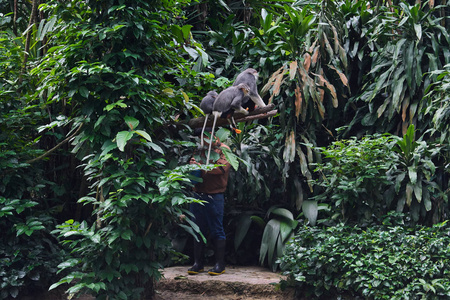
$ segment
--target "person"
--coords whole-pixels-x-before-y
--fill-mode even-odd
[[[207,271],[211,275],[219,275],[225,273],[225,262],[224,258],[225,254],[226,238],[223,226],[224,204],[224,193],[227,187],[228,177],[230,171],[231,165],[226,159],[220,147],[230,148],[226,145],[221,143],[219,139],[215,137],[215,141],[211,145],[213,151],[219,154],[219,159],[213,164],[223,165],[208,171],[202,171],[201,177],[203,181],[195,184],[194,189],[195,197],[206,202],[201,204],[195,203],[190,203],[190,210],[194,217],[194,222],[198,225],[201,232],[205,237],[208,230],[213,241],[214,247],[214,253],[216,262],[213,268]],[[195,275],[204,271],[203,257],[205,245],[202,239],[198,241],[194,241],[194,265],[188,269],[188,274]],[[197,161],[193,156],[190,160],[190,164],[196,164],[200,165],[204,161]],[[208,136],[204,142],[208,143]]]

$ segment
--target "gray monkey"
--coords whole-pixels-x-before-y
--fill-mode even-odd
[[[249,95],[244,99],[242,107],[249,109],[251,111],[255,108],[255,104],[261,107],[265,107],[267,105],[263,101],[258,92],[256,83],[258,78],[258,72],[252,68],[248,68],[239,74],[234,81],[233,86],[236,86],[242,83],[247,84],[250,89]]]
[[[205,97],[201,100],[200,107],[205,114],[205,119],[203,127],[201,133],[201,147],[205,146],[204,145],[204,132],[208,119],[211,114],[213,110],[213,105],[218,95],[217,92],[213,91],[209,91]]]
[[[212,114],[214,118],[211,135],[211,140],[214,136],[214,131],[216,122],[218,117],[227,118],[231,118],[236,127],[233,116],[234,111],[242,113],[246,115],[249,113],[246,109],[242,107],[243,102],[250,92],[250,87],[243,83],[236,86],[229,87],[221,92],[217,97],[213,104]],[[207,158],[207,163],[209,163],[210,154],[211,148],[211,143],[209,143]]]

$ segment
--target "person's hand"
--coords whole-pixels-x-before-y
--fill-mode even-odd
[[[197,162],[193,156],[190,160],[189,164],[195,164],[199,165],[201,164]]]

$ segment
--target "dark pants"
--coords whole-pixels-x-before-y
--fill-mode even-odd
[[[200,230],[205,237],[209,229],[212,239],[217,240],[225,240],[226,238],[225,233],[223,227],[224,203],[224,193],[214,194],[196,193],[195,197],[206,202],[201,204],[195,203],[190,203],[190,210],[193,214],[195,218],[195,223],[199,226]]]

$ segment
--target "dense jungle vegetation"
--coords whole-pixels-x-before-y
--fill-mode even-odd
[[[277,115],[238,125],[242,132],[239,136],[224,128],[219,133],[231,148],[233,167],[226,196],[227,264],[262,264],[274,270],[283,270],[289,277],[281,286],[291,284],[312,297],[328,299],[339,294],[370,299],[442,299],[450,296],[450,229],[449,225],[450,139],[450,4],[445,0],[347,0],[343,1],[283,0],[151,0],[71,0],[0,0],[0,265],[0,299],[18,299],[25,295],[45,293],[49,288],[64,287],[69,294],[90,293],[100,299],[151,299],[161,267],[189,261],[192,234],[198,229],[189,218],[188,205],[192,201],[189,158],[199,144],[188,121],[204,116],[198,105],[209,90],[220,91],[229,86],[240,71],[250,67],[260,71],[259,90],[265,102],[274,105]]]

